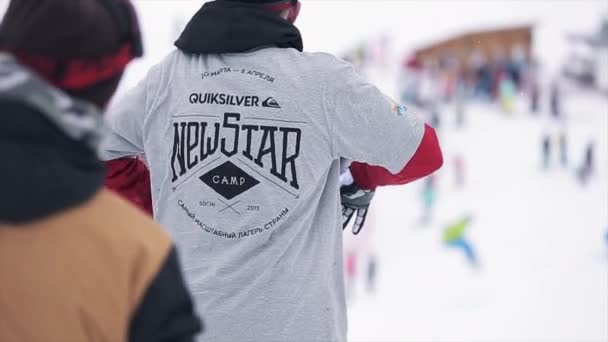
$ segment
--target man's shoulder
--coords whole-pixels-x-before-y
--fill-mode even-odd
[[[303,63],[307,63],[320,68],[330,68],[352,67],[350,63],[332,54],[325,52],[301,52],[295,49],[275,48],[270,48],[261,50],[260,52],[288,59],[292,59]],[[200,58],[200,55],[194,55],[186,53],[178,49],[175,49],[164,57],[157,65],[157,67],[173,64],[179,61]],[[245,53],[241,54],[232,54],[244,58],[260,58],[260,54]],[[212,57],[221,55],[206,55]]]
[[[323,52],[301,52],[300,56],[307,62],[318,68],[332,70],[346,67],[350,67],[349,63],[329,53]]]
[[[322,61],[328,63],[344,63],[346,62],[330,53],[324,52],[301,52],[301,55],[305,56],[307,58],[312,59],[318,61]]]

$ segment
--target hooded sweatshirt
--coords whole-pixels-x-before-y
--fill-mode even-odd
[[[346,309],[343,278],[341,209],[338,178],[350,159],[376,165],[395,173],[403,169],[417,149],[423,136],[424,123],[355,73],[352,66],[328,54],[304,52],[300,33],[292,24],[257,6],[238,2],[207,2],[192,19],[176,43],[177,49],[152,69],[144,79],[109,110],[111,134],[102,147],[105,160],[144,154],[150,168],[155,219],[166,228],[179,246],[188,284],[195,298],[197,309],[205,318],[206,329],[201,341],[344,341],[347,335]]]

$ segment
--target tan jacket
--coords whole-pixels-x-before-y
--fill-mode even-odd
[[[0,342],[30,341],[35,342],[67,342],[96,341],[119,342],[128,340],[130,322],[150,284],[156,276],[172,247],[169,237],[149,217],[105,189],[79,208],[69,210],[39,222],[21,226],[0,225]]]

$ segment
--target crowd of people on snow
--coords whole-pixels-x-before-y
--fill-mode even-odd
[[[541,62],[533,57],[520,45],[501,49],[496,48],[491,55],[485,54],[480,50],[472,50],[464,60],[449,54],[444,55],[437,59],[425,59],[415,52],[407,54],[399,66],[398,93],[399,100],[406,106],[412,106],[424,114],[428,122],[439,132],[446,122],[453,122],[457,128],[464,127],[467,122],[467,104],[473,102],[494,106],[508,117],[523,113],[527,117],[538,120],[546,126],[540,138],[540,162],[545,172],[557,166],[572,173],[574,179],[583,186],[589,183],[595,172],[595,155],[596,143],[590,136],[575,159],[572,155],[569,130],[570,121],[568,117],[578,115],[569,111],[567,106],[569,82],[558,74],[548,78]],[[357,45],[343,54],[343,58],[352,62],[361,74],[366,75],[370,69],[386,69],[386,65],[389,45],[385,39],[373,39]],[[468,213],[445,228],[447,246],[461,248],[471,266],[479,263],[472,243],[462,237],[472,221]],[[433,174],[423,180],[420,193],[421,213],[420,225],[427,225],[432,221],[439,192],[439,175]],[[458,151],[449,159],[456,187],[463,187],[466,183],[466,151]],[[347,257],[347,272],[354,280],[357,261],[356,254],[351,252]],[[360,257],[364,265],[368,252],[362,252]],[[448,113],[453,114],[447,121]]]

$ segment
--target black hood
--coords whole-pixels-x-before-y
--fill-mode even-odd
[[[102,188],[105,172],[104,164],[97,159],[94,152],[85,146],[77,143],[67,137],[36,110],[18,101],[0,99],[0,139],[0,154],[2,159],[0,169],[0,224],[5,223],[19,224],[32,222],[82,204]]]
[[[239,53],[270,46],[285,48],[294,48],[302,52],[303,46],[301,34],[295,26],[272,12],[259,5],[228,1],[214,1],[205,4],[194,16],[190,21],[178,40],[175,42],[175,46],[185,53],[198,54]]]

